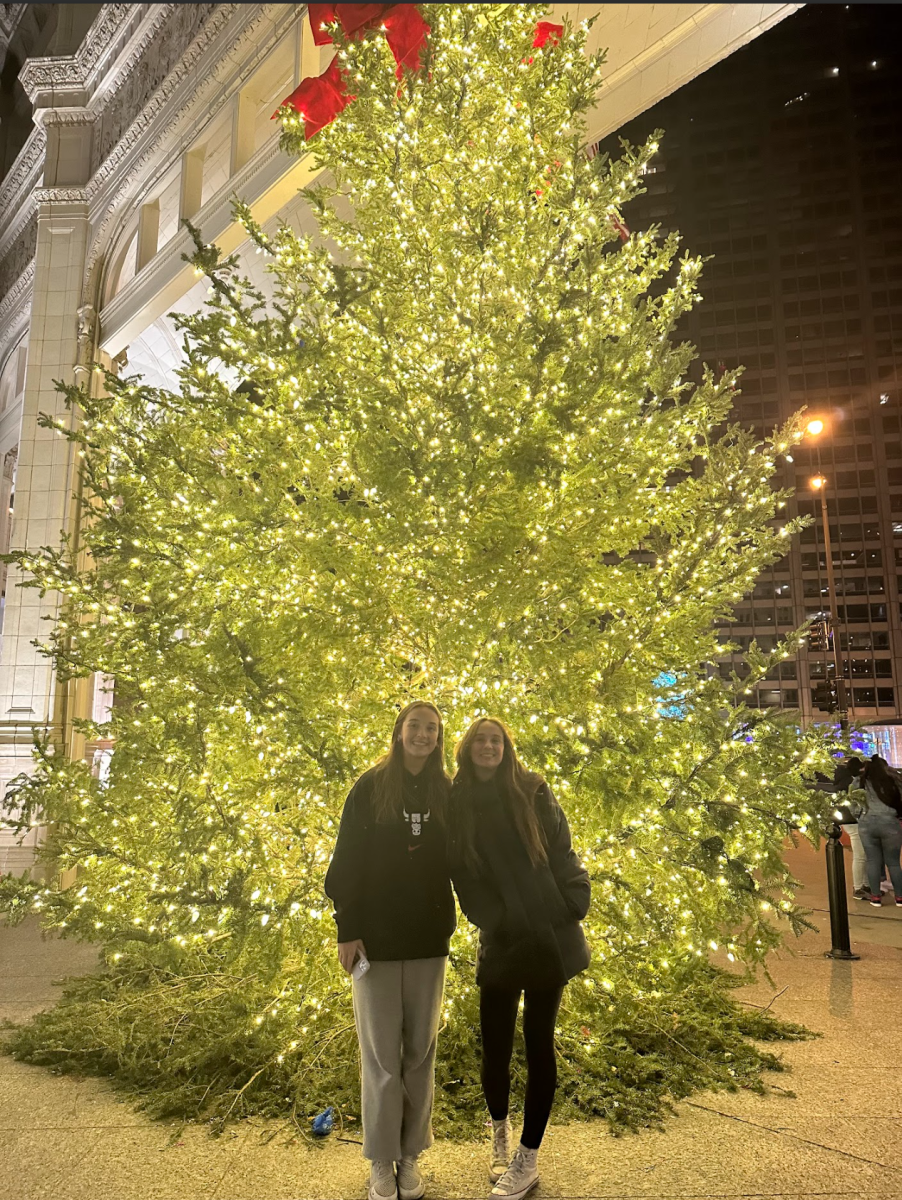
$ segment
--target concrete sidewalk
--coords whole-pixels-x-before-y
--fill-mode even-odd
[[[792,1073],[773,1076],[769,1096],[702,1094],[682,1104],[664,1132],[612,1138],[601,1123],[552,1126],[541,1154],[542,1182],[535,1197],[661,1198],[742,1197],[853,1197],[870,1200],[902,1200],[902,1133],[899,1122],[899,1095],[902,1088],[902,1029],[897,1015],[902,991],[902,911],[889,906],[878,911],[851,901],[853,949],[863,957],[853,964],[824,959],[830,933],[808,934],[772,962],[776,988],[763,983],[743,992],[743,998],[823,1033],[822,1039],[785,1046],[784,1057]],[[169,1143],[179,1127],[153,1122],[129,1109],[102,1080],[62,1077],[0,1057],[0,1136],[4,1150],[0,1189],[6,1200],[357,1200],[366,1194],[359,1145],[330,1140],[319,1152],[288,1144],[287,1131],[266,1142],[276,1125],[261,1121],[243,1122],[218,1141],[191,1127]],[[92,969],[95,958],[91,949],[40,938],[33,925],[11,930],[0,926],[0,1017],[21,1019],[54,1001],[53,978]],[[423,1158],[429,1197],[459,1200],[487,1196],[485,1145],[436,1144]],[[806,846],[787,854],[793,870],[806,886],[801,901],[815,911],[815,922],[829,932],[822,855]]]

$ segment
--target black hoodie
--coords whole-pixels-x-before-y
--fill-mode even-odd
[[[444,832],[435,814],[424,811],[427,784],[424,776],[405,772],[403,812],[386,821],[375,821],[373,807],[375,772],[370,769],[355,784],[346,800],[334,853],[325,879],[325,891],[334,904],[338,942],[362,939],[370,961],[415,959],[445,956],[457,922],[446,857]]]

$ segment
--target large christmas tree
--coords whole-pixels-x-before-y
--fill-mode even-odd
[[[668,1099],[704,1085],[755,1084],[771,1057],[748,1039],[793,1032],[734,1002],[714,951],[754,966],[800,921],[780,849],[791,826],[815,836],[817,806],[804,780],[829,761],[829,739],[799,732],[793,715],[745,706],[756,682],[797,647],[796,637],[770,657],[750,651],[748,676],[722,678],[715,624],[785,550],[796,524],[779,519],[786,497],[772,485],[776,458],[798,435],[789,427],[763,443],[728,422],[733,380],[703,371],[690,383],[691,346],[672,340],[677,320],[694,304],[701,263],[652,230],[628,235],[620,209],[640,188],[653,143],[613,161],[586,153],[585,117],[599,89],[601,58],[584,54],[585,30],[544,26],[542,5],[407,5],[354,32],[332,24],[337,62],[281,111],[286,145],[316,155],[327,174],[307,194],[320,232],[307,240],[284,228],[269,237],[242,211],[249,237],[269,260],[275,299],[266,301],[214,247],[199,244],[194,263],[213,284],[207,309],[181,321],[187,356],[177,392],[106,374],[104,388],[69,390],[87,499],[78,540],[14,554],[35,586],[62,595],[62,614],[46,645],[62,680],[101,672],[116,682],[110,720],[82,730],[114,746],[103,778],[47,747],[10,796],[22,824],[49,823],[53,870],[79,869],[63,890],[27,877],[1,884],[11,914],[40,910],[47,926],[100,944],[108,968],[15,1035],[13,1049],[31,1060],[114,1074],[137,1089],[153,1112],[209,1116],[291,1111],[300,1122],[328,1104],[357,1113],[354,1024],[322,882],[348,786],[384,749],[398,705],[425,696],[441,706],[452,741],[477,714],[502,714],[517,732],[523,757],[554,785],[593,877],[592,969],[568,988],[560,1028],[562,1113],[602,1114],[621,1126],[655,1118]],[[482,1119],[475,1041],[474,933],[463,920],[454,943],[439,1056],[439,1128],[472,1135]]]

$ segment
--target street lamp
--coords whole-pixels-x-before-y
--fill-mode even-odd
[[[821,474],[810,479],[810,486],[820,494],[822,522],[824,531],[827,577],[830,596],[830,607],[832,626],[833,653],[837,687],[837,698],[841,728],[845,732],[848,727],[848,704],[843,661],[840,646],[840,639],[834,609],[837,596],[835,582],[826,498],[827,479]],[[818,424],[823,429],[823,422],[811,422],[812,425]]]

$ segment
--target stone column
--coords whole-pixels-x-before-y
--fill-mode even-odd
[[[70,420],[53,380],[75,381],[80,352],[90,354],[82,309],[89,222],[85,187],[90,173],[93,115],[85,106],[88,98],[76,79],[63,86],[51,73],[41,70],[43,60],[31,60],[20,75],[47,135],[42,185],[37,194],[38,205],[34,281],[16,480],[16,495],[10,535],[10,548],[60,546],[63,531],[72,529],[77,478],[76,456],[70,443],[54,431],[40,428],[37,420],[42,413]],[[11,566],[7,577],[0,679],[0,786],[30,766],[34,731],[48,731],[58,740],[63,731],[66,694],[57,686],[51,662],[32,643],[46,638],[60,604],[55,594],[41,598],[36,590],[17,587],[23,573]],[[0,870],[19,871],[30,864],[40,831],[35,828],[21,848],[0,832]]]

